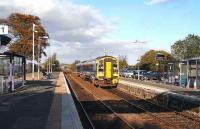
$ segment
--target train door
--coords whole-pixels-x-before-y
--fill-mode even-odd
[[[106,66],[105,64],[106,67],[105,72],[105,77],[107,78],[111,78],[112,74],[112,62],[105,62]]]

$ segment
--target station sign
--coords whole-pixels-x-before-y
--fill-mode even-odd
[[[12,39],[11,34],[9,34],[9,26],[7,25],[0,25],[0,44],[1,48],[0,49],[2,49],[2,46],[6,46]]]
[[[0,25],[0,35],[7,35],[8,33],[8,25]]]
[[[164,60],[164,54],[160,53],[157,53],[155,59],[158,60],[162,60],[160,61]]]

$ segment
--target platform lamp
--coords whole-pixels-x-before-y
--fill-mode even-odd
[[[140,70],[139,72],[140,68],[139,67],[140,59],[137,60],[138,64],[138,80],[140,80]]]
[[[47,75],[49,73],[48,68],[49,70],[48,66],[49,68],[48,63],[49,61],[48,60],[49,58],[47,56],[46,63]]]
[[[180,78],[179,79],[179,86],[182,87],[182,65],[184,65],[184,62],[179,62],[180,73],[179,74]]]
[[[50,37],[46,36],[42,36],[44,37],[38,37],[38,81],[40,78],[40,51],[41,47],[40,40],[44,39],[48,39]]]
[[[38,26],[33,23],[32,26],[32,39],[33,37],[32,42],[33,42],[32,45],[32,80],[36,79],[35,78],[34,73],[35,72],[34,69],[34,61],[35,59],[34,52],[35,54],[34,50],[35,52],[34,46],[35,48],[35,41],[34,43],[35,38],[34,40],[35,35],[35,31],[37,34],[37,30],[36,32],[35,27]]]
[[[173,62],[169,62],[168,64],[169,68],[169,72],[171,72],[167,74],[169,74],[168,81],[169,79],[169,83],[174,83],[172,81],[172,77],[174,73],[174,63]],[[170,79],[171,77],[171,81]]]

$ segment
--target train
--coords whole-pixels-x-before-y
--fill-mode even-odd
[[[119,78],[119,64],[118,59],[112,56],[107,56],[107,55],[105,56],[98,57],[96,58],[91,60],[83,61],[79,63],[76,64],[76,71],[77,75],[81,77],[83,79],[91,81],[94,85],[94,86],[99,87],[114,87],[116,88],[118,84]]]

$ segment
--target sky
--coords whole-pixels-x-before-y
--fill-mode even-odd
[[[11,13],[16,12],[35,15],[39,16],[42,22],[50,36],[50,42],[51,46],[47,48],[47,53],[51,54],[56,52],[59,60],[63,63],[71,63],[75,60],[85,60],[94,58],[105,54],[105,49],[107,54],[113,56],[126,55],[128,59],[129,64],[135,64],[140,56],[150,49],[163,50],[170,52],[171,44],[172,46],[175,41],[183,39],[189,34],[193,34],[200,35],[200,8],[199,10],[200,1],[196,0],[0,0],[0,18],[6,18]],[[134,43],[136,40],[146,43]]]

